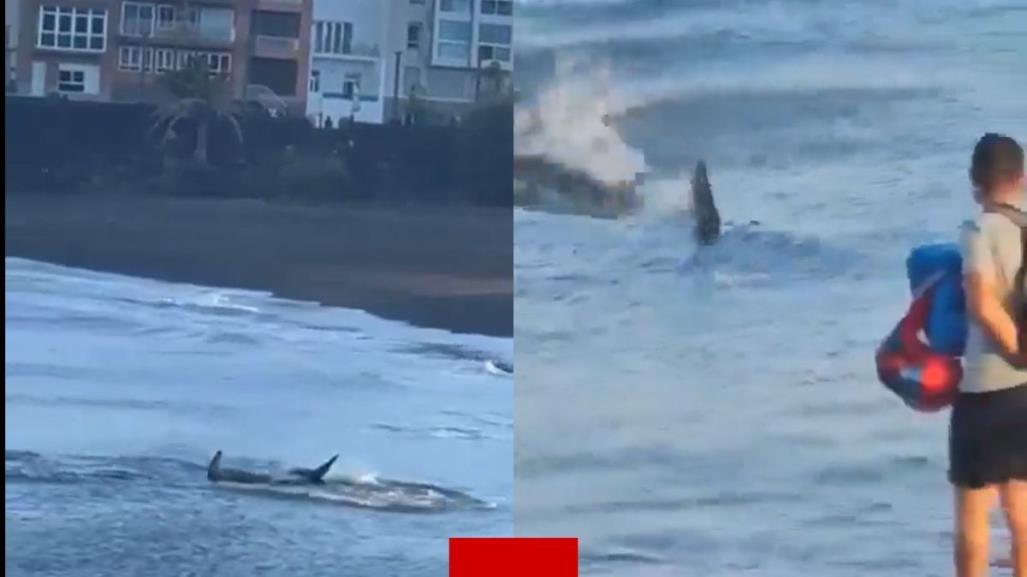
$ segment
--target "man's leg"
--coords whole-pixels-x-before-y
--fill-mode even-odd
[[[993,486],[980,489],[971,489],[955,487],[955,553],[954,558],[957,577],[986,577],[989,569],[989,514],[995,501],[997,491]]]
[[[1027,577],[1027,481],[1019,480],[1013,480],[999,487],[1002,505],[1011,535],[1012,546],[1011,561],[1014,571],[1014,577]]]

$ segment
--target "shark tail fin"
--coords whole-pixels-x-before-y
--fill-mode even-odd
[[[217,450],[209,463],[207,471],[207,476],[209,480],[213,480],[217,478],[219,474],[220,470],[220,464],[222,456],[222,450]]]
[[[309,472],[309,476],[311,480],[317,482],[321,481],[328,472],[339,456],[335,455],[327,461]]]

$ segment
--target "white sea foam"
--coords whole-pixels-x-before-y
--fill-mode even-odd
[[[644,172],[646,168],[643,154],[626,143],[609,120],[615,111],[624,109],[623,94],[610,82],[609,69],[602,66],[585,68],[589,63],[573,59],[561,59],[555,81],[541,91],[537,98],[518,107],[515,113],[515,152],[519,155],[539,155],[572,169],[583,171],[600,181],[611,184],[634,180],[636,174]]]

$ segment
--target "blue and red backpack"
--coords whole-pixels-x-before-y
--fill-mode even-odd
[[[956,397],[963,374],[961,358],[965,350],[968,327],[962,272],[962,256],[955,244],[933,244],[915,248],[907,259],[907,275],[913,299],[908,311],[876,351],[876,364],[878,376],[882,383],[915,410],[929,412],[940,410],[951,404]],[[1021,229],[1022,262],[1013,283],[1021,289],[1014,316],[1018,326],[1020,350],[1027,348],[1027,214],[1015,207],[1001,205],[989,207],[988,211],[1004,215]]]
[[[907,260],[907,274],[913,299],[907,312],[877,350],[876,361],[878,377],[884,385],[900,397],[907,406],[922,412],[938,411],[950,405],[955,398],[963,372],[961,359],[966,344],[967,326],[964,293],[962,283],[962,260],[958,247],[952,244],[925,245],[914,250]]]

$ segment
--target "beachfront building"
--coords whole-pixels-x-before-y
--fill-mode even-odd
[[[158,102],[172,98],[159,80],[161,74],[184,67],[196,59],[203,60],[212,74],[224,79],[227,99],[251,99],[279,112],[305,110],[308,70],[309,35],[312,0],[20,0],[20,33],[16,61],[18,93],[36,96],[58,94],[68,98],[134,102]]]
[[[439,0],[435,7],[433,27],[436,32],[432,39],[431,63],[433,68],[430,80],[436,94],[458,100],[471,100],[480,90],[480,72],[494,65],[507,72],[512,71],[512,2],[503,0]]]
[[[20,0],[6,0],[5,5],[5,33],[6,55],[6,90],[10,92],[14,91],[16,87],[16,74],[19,18]]]
[[[314,0],[308,115],[315,124],[337,126],[340,119],[361,122],[415,121],[418,116],[429,122],[446,122],[458,117],[485,94],[496,89],[496,83],[508,82],[513,66],[512,42],[513,0]]]
[[[411,48],[414,42],[405,43],[403,65],[393,68],[402,71],[393,112],[408,118],[414,108],[435,119],[458,118],[471,106],[489,92],[497,89],[496,83],[508,80],[513,68],[513,0],[425,0],[424,22],[410,20],[406,27],[408,40],[417,36],[416,29],[422,30],[416,50]],[[408,3],[416,6],[417,1]]]
[[[307,102],[307,115],[316,126],[336,126],[343,121],[382,123],[384,119],[383,95],[386,77],[385,71],[386,61],[383,56],[384,40],[387,35],[388,16],[391,0],[315,0],[313,10],[313,27],[311,31],[309,94]]]

